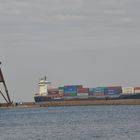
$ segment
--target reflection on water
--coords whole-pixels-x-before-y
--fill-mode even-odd
[[[59,107],[39,108],[17,109],[0,109],[0,140],[140,140],[140,106],[123,106],[119,105],[117,106],[91,106],[85,107]]]

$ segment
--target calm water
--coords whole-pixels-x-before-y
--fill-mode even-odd
[[[19,109],[0,109],[0,140],[140,140],[140,106],[123,106],[99,106],[77,107],[59,107],[41,108]]]

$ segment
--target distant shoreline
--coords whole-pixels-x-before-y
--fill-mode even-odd
[[[58,101],[42,102],[38,103],[34,102],[24,102],[21,104],[17,104],[15,103],[10,106],[6,106],[8,105],[5,103],[0,103],[0,108],[24,108],[39,107],[52,107],[67,106],[90,106],[105,105],[140,105],[140,99],[125,99],[123,100],[96,100],[92,101],[94,100],[82,101]]]

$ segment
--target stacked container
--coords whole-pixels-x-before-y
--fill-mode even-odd
[[[118,98],[122,92],[122,87],[120,86],[116,86],[112,87],[107,87],[105,91],[106,98],[107,97],[114,98]]]
[[[134,94],[134,87],[123,87],[122,90],[122,94]]]
[[[59,94],[64,94],[64,87],[59,87]]]
[[[122,87],[120,86],[115,86],[113,87],[106,87],[105,94],[108,95],[120,95],[118,94],[122,93]]]
[[[57,88],[49,88],[48,90],[48,94],[59,94],[59,89]]]
[[[136,94],[140,94],[140,87],[134,87],[134,93]]]
[[[63,94],[49,94],[46,96],[53,98],[63,97],[65,95]]]
[[[95,88],[89,88],[89,96],[93,96]]]
[[[97,87],[94,89],[93,96],[98,97],[104,97],[105,95],[105,87]]]
[[[77,97],[80,98],[88,98],[89,92],[89,88],[78,88],[77,91]]]
[[[77,86],[75,85],[67,85],[65,86],[64,87],[64,95],[67,96],[77,96]]]
[[[53,98],[63,97],[65,95],[62,93],[59,94],[59,88],[49,88],[48,91],[48,95],[46,96]]]

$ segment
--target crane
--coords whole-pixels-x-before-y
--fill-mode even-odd
[[[0,66],[0,82],[1,84],[2,82],[5,90],[6,96],[1,90],[0,88],[0,93],[8,105],[11,105],[12,104],[9,94],[6,84],[4,78],[1,68]],[[2,64],[0,61],[0,65]]]

